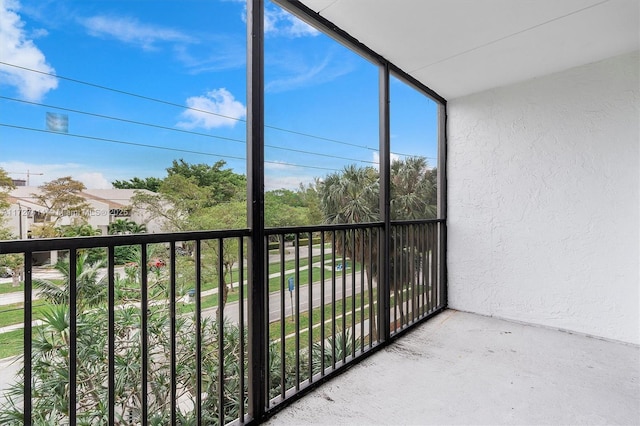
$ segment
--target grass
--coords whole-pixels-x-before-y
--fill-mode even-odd
[[[12,356],[19,355],[23,353],[23,337],[24,333],[23,328],[0,335],[0,359],[7,358]]]
[[[10,325],[23,323],[24,319],[24,311],[22,303],[13,304],[0,306],[0,327],[4,327]],[[42,319],[42,312],[46,310],[50,306],[48,303],[41,301],[35,301],[33,305],[32,314],[32,320]]]
[[[23,292],[24,290],[24,286],[23,282],[20,282],[18,287],[13,287],[11,282],[6,282],[8,283],[0,283],[0,294],[4,294],[16,292]]]
[[[22,350],[22,330],[16,330],[11,332],[0,334],[0,347],[5,351],[0,351],[0,358],[19,354]],[[9,325],[22,323],[24,318],[23,303],[17,303],[0,307],[0,327]],[[213,308],[219,305],[218,293],[201,298],[201,306],[203,310]],[[42,319],[42,313],[48,306],[45,302],[35,302],[33,309],[33,320]],[[282,285],[281,276],[269,278],[269,293],[281,291]],[[309,285],[309,269],[300,271],[297,286]],[[193,312],[195,304],[178,304],[177,310],[180,315]],[[322,268],[314,267],[311,270],[311,281],[315,283],[321,280]],[[308,314],[301,314],[300,319],[301,334],[308,330]],[[239,293],[236,285],[235,291],[229,291],[227,303],[237,302],[239,298]],[[202,284],[202,291],[218,287],[217,278]],[[342,276],[344,272],[348,274],[352,272],[352,267],[344,271],[335,271],[336,284],[341,285]],[[0,289],[9,289],[4,292],[23,291],[23,287],[11,287],[11,283],[0,285]],[[280,261],[269,265],[270,274],[274,274],[281,271]],[[284,263],[284,270],[296,269],[296,260],[289,260]],[[312,321],[314,325],[320,321],[320,311],[317,307],[312,315]],[[299,266],[303,267],[309,265],[309,259],[305,257],[299,259]],[[325,309],[326,319],[331,317],[331,308],[329,304]],[[341,314],[341,301],[336,301],[336,314]],[[324,279],[331,279],[332,271],[324,270]],[[321,261],[322,257],[318,255],[311,258],[313,263]],[[288,326],[286,334],[292,334],[292,324]],[[284,290],[288,289],[288,277],[285,277]],[[356,263],[355,272],[360,271],[360,265]],[[324,261],[331,260],[331,255],[327,254]],[[348,288],[352,284],[349,278],[346,284]],[[337,257],[335,262],[342,262],[341,258]],[[238,269],[234,269],[232,275],[238,273]],[[331,267],[331,261],[324,265]],[[19,340],[19,344],[14,343]],[[53,280],[57,282],[61,280]],[[347,300],[351,300],[350,296]]]

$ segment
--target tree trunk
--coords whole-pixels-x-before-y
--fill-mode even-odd
[[[20,283],[20,280],[22,273],[20,269],[13,269],[12,272],[12,287],[19,287]]]

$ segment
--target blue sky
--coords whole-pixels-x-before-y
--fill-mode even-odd
[[[246,57],[245,2],[232,0],[129,1],[113,0],[50,1],[46,0],[0,0],[0,115],[0,166],[19,179],[29,170],[31,186],[68,174],[94,188],[109,188],[111,180],[151,176],[162,177],[173,159],[182,158],[191,163],[213,163],[223,158],[237,173],[246,173]],[[265,128],[266,189],[293,188],[350,164],[375,165],[378,157],[377,67],[269,2],[265,12]],[[437,152],[435,103],[395,79],[391,86],[392,108],[392,151],[401,154],[425,155],[433,165]],[[46,132],[46,113],[65,114],[68,118],[68,133]]]

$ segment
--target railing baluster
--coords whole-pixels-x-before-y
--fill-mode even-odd
[[[332,307],[331,330],[331,338],[332,346],[331,344],[332,352],[332,369],[335,370],[336,358],[336,294],[336,233],[335,229],[332,233],[332,270],[331,274],[332,286]]]
[[[342,317],[342,334],[341,338],[342,346],[342,361],[344,362],[346,359],[346,345],[347,341],[346,336],[346,272],[346,263],[347,241],[347,231],[343,230],[341,233],[342,239],[342,277],[341,281],[342,285],[342,301],[341,305]]]
[[[32,307],[32,298],[33,294],[32,281],[33,252],[29,251],[24,253],[24,305],[23,314],[24,318],[23,343],[23,349],[24,361],[23,370],[24,374],[23,413],[24,424],[30,426],[32,422]]]
[[[108,421],[110,425],[115,424],[115,266],[115,250],[114,246],[108,246],[108,269],[107,273],[108,279],[108,354]]]
[[[286,392],[286,364],[285,356],[286,352],[286,335],[285,331],[286,321],[286,307],[285,296],[286,292],[285,287],[285,272],[286,268],[285,263],[285,234],[279,235],[280,271],[280,352],[280,356],[281,360],[280,365],[281,389],[281,397],[284,401]],[[290,307],[293,311],[293,306]]]
[[[398,272],[398,258],[397,241],[398,227],[391,227],[390,231],[389,231],[392,237],[390,244],[391,248],[390,253],[390,259],[393,263],[393,269],[390,275],[392,281],[393,289],[394,301],[392,305],[393,311],[393,327],[392,331],[395,332],[398,320],[398,305],[399,301],[398,288],[398,280],[397,276]]]
[[[416,320],[417,316],[417,305],[415,297],[416,296],[415,267],[416,263],[415,262],[416,244],[415,235],[414,231],[415,227],[414,225],[409,225],[410,254],[410,266],[409,270],[411,287],[411,318],[412,322]]]
[[[426,257],[427,249],[427,234],[428,226],[422,225],[420,227],[420,281],[422,284],[422,290],[420,293],[420,315],[423,316],[427,314],[426,303],[426,295],[429,290],[429,286],[426,277],[425,261]]]
[[[201,289],[202,287],[202,240],[197,238],[195,248],[195,334],[196,352],[195,356],[196,360],[196,402],[195,406],[196,422],[198,426],[202,425],[202,323]],[[219,293],[219,301],[221,295]]]
[[[70,426],[76,425],[77,421],[77,329],[77,268],[77,250],[72,248],[69,252],[69,281],[68,285],[69,291],[69,305],[70,309],[69,314],[70,319],[69,328],[69,408],[69,422]]]
[[[170,376],[171,380],[170,397],[170,419],[171,425],[176,425],[177,403],[176,366],[177,362],[176,347],[176,265],[176,243],[172,240],[170,243],[170,249],[171,253],[169,258],[170,278],[169,304],[170,314]]]
[[[440,307],[439,299],[440,291],[438,280],[438,268],[437,268],[439,259],[438,252],[438,234],[435,230],[431,234],[431,280],[433,287],[433,309],[436,309]]]
[[[141,251],[141,308],[141,379],[142,381],[141,386],[142,416],[141,421],[144,425],[148,420],[148,355],[148,282],[148,261],[147,244],[141,244]]]
[[[244,423],[245,411],[245,349],[244,314],[245,316],[244,307],[245,299],[244,290],[244,237],[238,237],[238,262],[239,272],[238,276],[239,296],[239,317],[240,339],[240,367],[239,365],[240,375],[239,379],[240,383],[240,396],[239,419],[240,423]]]
[[[321,299],[320,304],[320,340],[321,362],[321,376],[324,376],[325,364],[325,232],[321,230],[321,249],[320,253],[321,257],[320,286],[320,295]]]
[[[313,381],[312,354],[313,344],[313,235],[310,231],[308,234],[308,251],[307,256],[308,278],[308,305],[307,309],[308,325],[308,381],[311,385]]]
[[[300,388],[300,302],[300,249],[299,251],[300,234],[296,232],[295,237],[295,285],[294,289],[295,303],[295,388],[298,392]]]
[[[268,324],[270,324],[270,310],[269,287],[269,259],[268,238],[266,237],[262,240],[263,250],[263,269],[262,273],[263,283],[250,283],[251,286],[259,286],[260,290],[264,297],[264,312],[262,312],[260,324],[265,328],[263,335],[265,340],[264,345],[264,363],[269,366],[270,353],[269,346],[269,331]],[[249,348],[250,354],[249,363],[253,362],[252,341],[251,343],[252,326],[256,323],[251,321],[251,316],[257,308],[262,308],[262,306],[249,305],[248,299],[249,313]],[[263,394],[267,400],[260,403],[263,405],[269,405],[271,382],[271,375],[264,366],[265,373],[264,374],[265,377]],[[254,336],[256,333],[260,334],[258,330],[253,330]],[[250,385],[255,382],[250,377]],[[250,367],[249,373],[252,371]],[[253,342],[254,346],[257,343]],[[250,394],[251,397],[251,389]]]
[[[368,272],[367,276],[368,292],[368,298],[369,312],[368,316],[369,320],[369,348],[372,348],[374,343],[374,337],[376,340],[380,324],[378,319],[373,291],[373,253],[374,229],[367,229],[368,241]],[[378,325],[375,329],[375,336],[374,333],[374,327],[376,324],[376,320]]]
[[[355,357],[356,347],[356,278],[356,265],[357,257],[356,253],[357,231],[358,230],[354,229],[350,231],[352,235],[351,249],[352,247],[351,256],[351,282],[352,286],[351,290],[351,309],[352,343],[352,349],[351,353],[352,357]],[[346,274],[346,267],[345,272]]]
[[[406,250],[408,242],[408,226],[403,225],[401,228],[401,272],[400,270],[401,278],[400,284],[401,286],[401,291],[404,304],[404,312],[402,324],[402,330],[406,327],[409,322],[409,286],[407,269],[409,266],[409,254]]]
[[[224,384],[224,347],[225,343],[224,328],[224,311],[226,303],[225,297],[226,287],[224,280],[225,271],[224,270],[224,238],[218,238],[218,293],[219,297],[218,310],[217,314],[218,336],[218,407],[219,417],[218,424],[225,425],[224,402],[225,393]]]
[[[360,350],[362,354],[364,352],[365,330],[365,270],[365,243],[366,229],[360,229],[360,243],[361,241],[359,264],[360,262]],[[355,266],[355,259],[354,264]]]

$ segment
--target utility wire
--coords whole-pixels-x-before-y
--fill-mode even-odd
[[[246,123],[245,119],[228,116],[210,111],[186,106],[173,102],[147,96],[88,82],[76,79],[21,66],[0,61],[1,65],[12,67],[72,82],[109,91],[171,106],[203,113],[240,122]],[[377,153],[379,149],[364,145],[360,145],[339,140],[306,133],[269,125],[265,124],[263,127],[283,132],[334,143],[368,150]],[[391,152],[392,154],[409,157],[415,155],[396,152]],[[424,157],[430,159],[438,159],[433,157]]]
[[[0,126],[5,127],[50,134],[78,138],[94,140],[103,142],[157,149],[169,151],[188,153],[202,155],[240,160],[246,160],[246,158],[242,157],[198,151],[167,147],[112,139],[92,136],[58,132],[27,127],[8,124],[4,123],[0,123]],[[338,169],[332,168],[328,168],[316,166],[264,160],[265,163],[290,166],[294,167],[305,168],[333,171],[339,171]]]
[[[246,146],[246,141],[244,140],[197,132],[180,129],[149,123],[132,120],[123,118],[104,115],[57,106],[28,101],[10,97],[0,96],[1,99],[33,105],[48,108],[85,115],[111,120],[166,130],[184,133],[199,136],[224,140],[245,144]],[[280,150],[297,152],[312,155],[358,162],[373,164],[378,164],[373,161],[363,160],[352,158],[297,149],[267,144],[263,146]]]

